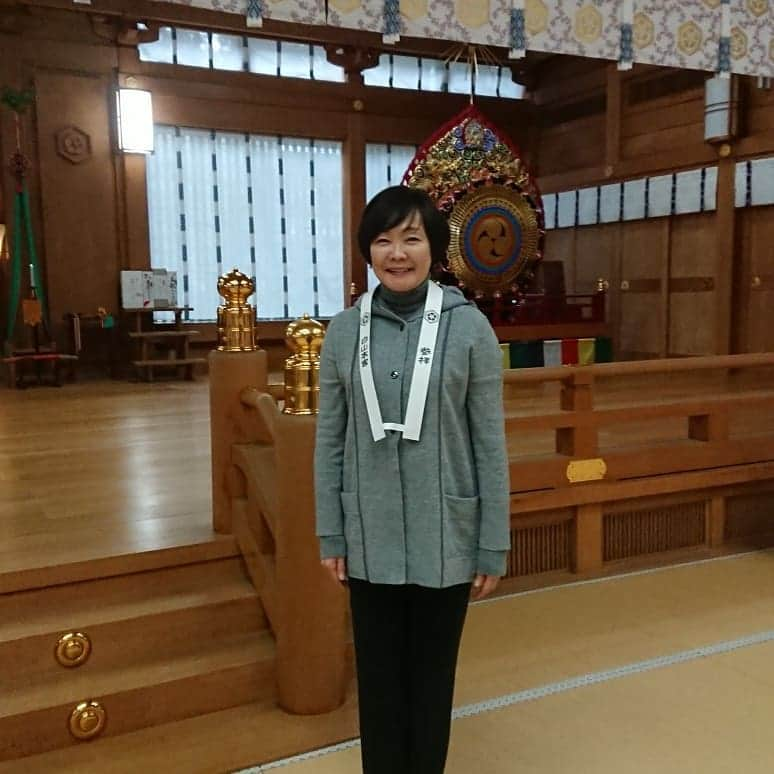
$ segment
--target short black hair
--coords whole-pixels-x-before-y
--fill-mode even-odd
[[[369,265],[371,264],[370,247],[377,236],[401,223],[416,212],[420,215],[430,244],[432,265],[444,263],[450,239],[450,232],[446,218],[435,206],[428,194],[421,190],[400,185],[386,188],[372,198],[364,210],[358,230],[358,243],[362,256]]]

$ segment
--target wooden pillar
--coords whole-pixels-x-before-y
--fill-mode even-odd
[[[660,276],[660,313],[662,334],[659,345],[659,357],[666,358],[670,356],[671,301],[670,286],[671,272],[672,218],[663,218],[663,228],[661,236],[661,252],[662,258]]]
[[[211,434],[213,522],[214,531],[221,533],[232,533],[231,497],[242,492],[234,492],[234,482],[240,480],[234,473],[232,459],[232,447],[234,443],[261,440],[250,436],[248,428],[254,426],[250,412],[255,410],[244,407],[240,399],[240,394],[245,387],[255,387],[264,392],[268,389],[268,374],[267,353],[262,350],[247,352],[223,352],[215,350],[209,356],[210,412]]]
[[[574,569],[576,573],[594,572],[601,569],[603,562],[603,519],[602,508],[600,504],[579,505],[576,511],[574,540],[575,546]]]
[[[356,233],[360,218],[366,202],[365,130],[362,112],[363,104],[361,99],[354,99],[353,107],[357,112],[348,113],[347,128],[347,136],[344,146],[344,186],[344,217],[345,249],[344,292],[345,306],[349,305],[350,287],[353,282],[358,293],[365,292],[367,285],[367,270],[366,265],[360,254]]]
[[[714,354],[730,354],[732,336],[731,329],[734,267],[734,252],[736,237],[735,181],[736,161],[731,155],[718,160],[717,205],[715,223],[718,249],[716,275],[714,327]]]
[[[721,496],[717,496],[710,499],[707,505],[706,516],[706,540],[708,547],[715,548],[722,546],[724,542],[726,511],[726,499]]]
[[[589,424],[564,428],[559,428],[556,432],[556,449],[557,453],[575,457],[587,458],[596,456],[598,452],[598,434],[596,426]],[[560,406],[563,411],[582,412],[588,412],[590,418],[593,408],[593,374],[588,371],[579,370],[563,381],[560,399]]]
[[[127,269],[144,270],[150,269],[151,264],[146,172],[146,156],[138,154],[121,154],[121,165],[124,184],[124,203],[125,253],[122,262]]]
[[[621,125],[622,107],[622,76],[615,63],[610,63],[607,68],[606,107],[605,171],[606,177],[612,177],[620,160]]]

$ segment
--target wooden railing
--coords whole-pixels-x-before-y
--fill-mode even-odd
[[[729,531],[739,539],[739,530],[726,530],[729,499],[764,492],[774,478],[774,354],[756,354],[603,364],[595,366],[513,370],[505,372],[506,428],[510,448],[511,505],[514,540],[511,576],[559,570],[577,573],[600,572],[608,561],[632,560],[668,551],[694,551],[721,547]],[[677,522],[686,503],[705,503],[704,530],[696,533],[701,538],[690,542],[668,517],[671,509]],[[620,529],[650,533],[632,539],[634,547],[626,557],[605,547],[616,541],[614,514],[630,513],[630,521]],[[774,506],[770,528],[763,518],[754,519],[748,536],[761,538],[774,529]],[[544,562],[523,562],[521,539],[547,556]],[[512,393],[532,386],[528,412],[520,408]],[[561,536],[542,528],[543,538],[520,531],[562,525]],[[647,379],[663,377],[657,393],[648,394]],[[666,515],[659,528],[652,519],[653,508]],[[735,507],[733,519],[751,521],[751,517]],[[557,559],[556,540],[566,542],[566,552]],[[546,392],[558,383],[554,406]],[[553,448],[547,450],[545,434],[552,436]]]
[[[332,582],[321,566],[314,522],[313,454],[316,417],[281,414],[276,403],[277,389],[268,384],[265,352],[212,352],[210,359],[214,526],[219,531],[234,533],[276,640],[277,687],[280,706],[293,714],[316,714],[333,710],[344,701],[348,675],[351,669],[351,650],[347,647],[346,600],[342,587]]]
[[[774,355],[765,354],[506,371],[504,378],[506,425],[510,459],[512,548],[504,590],[626,569],[631,565],[722,551],[730,541],[766,539],[774,524]],[[277,406],[278,388],[268,385],[265,353],[212,353],[210,359],[214,528],[235,534],[277,640],[277,670],[280,704],[293,713],[331,711],[343,701],[351,663],[345,592],[321,569],[314,527],[313,464],[315,417],[282,414]],[[661,377],[657,393],[647,393],[641,384]],[[754,422],[735,422],[737,412],[755,412]]]

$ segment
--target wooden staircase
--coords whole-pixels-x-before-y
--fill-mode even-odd
[[[0,595],[0,761],[16,761],[27,756],[85,743],[74,738],[69,730],[71,714],[80,702],[97,701],[105,710],[105,724],[100,739],[251,703],[275,701],[275,645],[257,594],[246,573],[241,557],[224,558]],[[62,667],[54,656],[59,638],[72,631],[87,635],[92,646],[89,658],[78,667]]]

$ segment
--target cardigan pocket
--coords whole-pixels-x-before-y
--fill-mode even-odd
[[[473,558],[476,554],[480,524],[480,496],[468,497],[458,497],[446,494],[444,498],[444,554],[446,558],[461,557]]]

